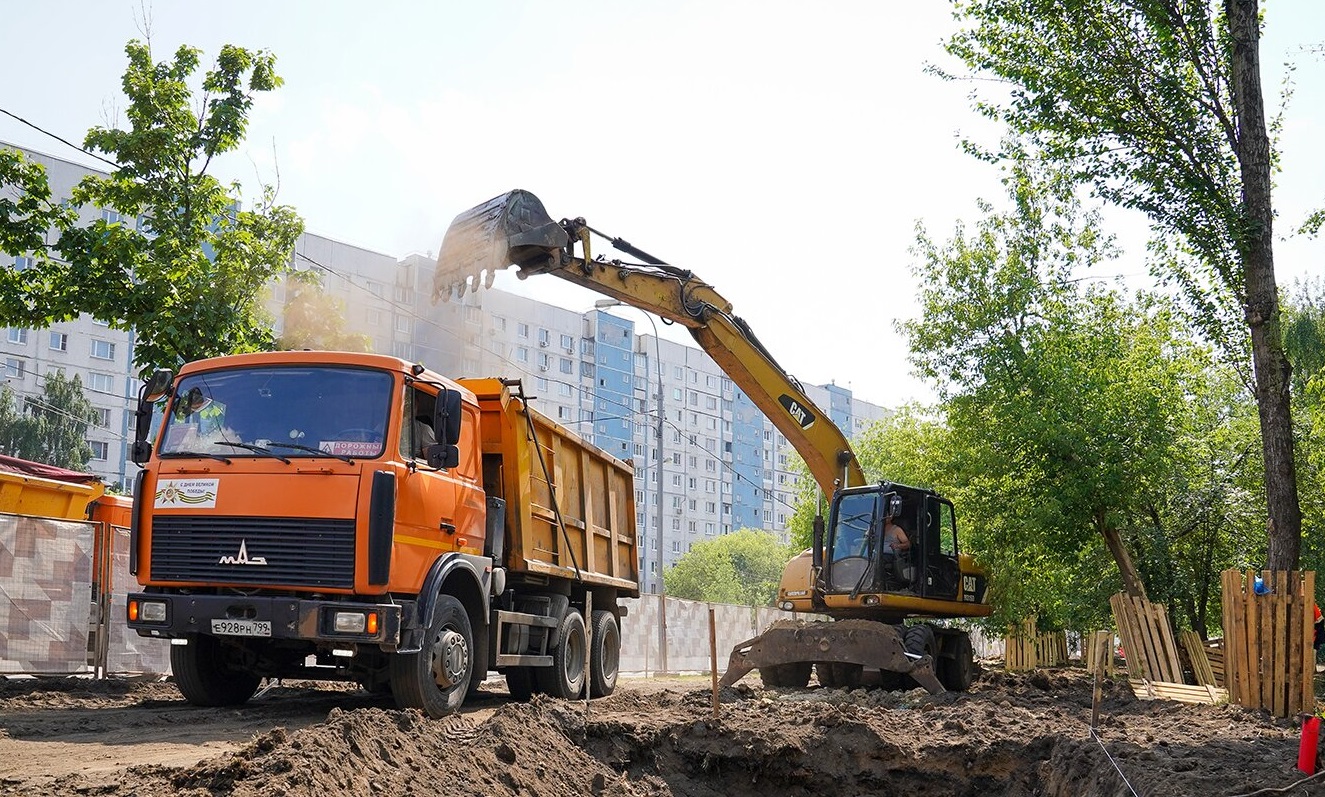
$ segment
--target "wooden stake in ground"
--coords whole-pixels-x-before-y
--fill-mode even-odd
[[[715,609],[711,604],[708,609],[712,692],[712,705],[714,718],[718,719],[720,715],[720,705],[718,681],[716,638],[716,630]]]

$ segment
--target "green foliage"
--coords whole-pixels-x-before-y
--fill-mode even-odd
[[[97,420],[97,410],[85,396],[79,376],[66,379],[57,369],[46,374],[42,398],[18,398],[7,385],[0,389],[0,450],[11,456],[80,471],[85,470],[92,453],[86,439],[88,426]]]
[[[371,341],[367,335],[345,330],[345,303],[325,293],[317,283],[305,280],[296,282],[290,286],[283,312],[283,331],[275,347],[282,350],[300,350],[305,349],[369,352]]]
[[[921,474],[958,506],[963,548],[991,567],[999,622],[1035,615],[1060,627],[1089,627],[1103,620],[1107,595],[1121,587],[1103,542],[1108,534],[1121,538],[1153,600],[1180,599],[1195,612],[1202,589],[1208,604],[1210,569],[1190,560],[1196,552],[1209,560],[1231,556],[1225,545],[1215,558],[1204,532],[1225,528],[1208,517],[1212,504],[1185,502],[1190,494],[1174,488],[1197,481],[1214,502],[1228,497],[1229,481],[1241,474],[1229,464],[1229,450],[1211,445],[1210,436],[1247,410],[1234,381],[1226,381],[1223,393],[1210,389],[1216,370],[1208,351],[1196,346],[1171,305],[1155,295],[1128,298],[1104,286],[1079,279],[1080,270],[1110,257],[1110,242],[1099,233],[1097,217],[1081,210],[1068,178],[1060,174],[1037,175],[1016,168],[1007,182],[1012,209],[998,214],[991,207],[973,231],[962,227],[942,246],[920,231],[916,249],[923,316],[906,327],[917,368],[940,384],[947,429],[924,434],[941,445],[923,446]],[[905,462],[887,462],[903,471]]]
[[[768,606],[774,603],[783,568],[792,555],[792,549],[780,544],[772,533],[758,530],[743,529],[711,540],[697,543],[671,568],[665,571],[664,578],[667,593],[672,596],[691,600],[757,606]]]
[[[170,62],[153,63],[148,45],[133,40],[125,47],[129,63],[123,79],[129,129],[93,127],[84,146],[109,155],[119,164],[110,176],[88,176],[76,187],[68,205],[52,198],[43,170],[15,152],[0,152],[0,184],[19,199],[0,199],[0,248],[8,254],[33,256],[35,268],[0,273],[0,323],[39,327],[87,313],[121,329],[136,329],[135,362],[144,367],[176,367],[183,362],[209,356],[270,348],[274,340],[257,300],[262,286],[274,275],[286,270],[303,223],[291,208],[275,204],[275,189],[265,185],[252,210],[239,210],[239,184],[225,186],[207,172],[213,158],[236,149],[243,139],[255,94],[279,87],[272,54],[226,45],[201,81],[201,97],[189,85],[199,65],[199,50],[183,45]],[[80,225],[73,207],[111,210],[121,216]],[[47,244],[47,230],[54,230],[53,244]]]
[[[1187,319],[1252,383],[1252,361],[1261,428],[1266,505],[1273,522],[1268,565],[1296,568],[1300,531],[1286,362],[1282,347],[1273,265],[1269,176],[1276,159],[1263,116],[1256,34],[1257,0],[1230,0],[1226,3],[1130,0],[1107,3],[1062,3],[1049,0],[964,0],[955,13],[967,27],[947,42],[947,50],[980,77],[993,77],[1004,92],[994,99],[976,99],[976,111],[1005,125],[1012,136],[1000,150],[986,151],[968,143],[970,151],[991,161],[1045,162],[1109,202],[1146,213],[1156,234],[1150,269],[1185,298]],[[1315,216],[1303,228],[1312,232],[1320,222]]]

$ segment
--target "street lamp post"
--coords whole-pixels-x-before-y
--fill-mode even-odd
[[[663,366],[660,353],[660,340],[657,327],[652,314],[645,313],[654,332],[655,340],[655,356],[657,375],[656,411],[657,417],[657,456],[656,473],[657,495],[657,530],[655,538],[657,549],[656,559],[659,606],[658,640],[659,654],[659,671],[666,673],[667,666],[665,583],[663,579],[664,563],[663,530],[665,521],[664,492],[664,405]],[[615,299],[603,299],[595,302],[595,308],[601,310],[609,307],[628,306]]]

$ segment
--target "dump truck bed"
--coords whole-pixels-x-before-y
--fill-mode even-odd
[[[498,379],[467,379],[458,381],[477,395],[481,411],[481,445],[485,491],[506,501],[506,540],[504,562],[511,574],[539,574],[619,588],[621,597],[638,596],[638,540],[635,524],[633,468],[529,407]]]

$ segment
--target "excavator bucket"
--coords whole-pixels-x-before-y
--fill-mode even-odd
[[[865,620],[844,620],[836,622],[781,620],[770,626],[763,634],[739,644],[732,650],[728,668],[719,682],[720,686],[730,686],[754,669],[804,662],[840,662],[906,674],[931,693],[936,694],[946,691],[935,675],[933,658],[927,655],[917,656],[906,652],[901,635],[893,625]]]
[[[456,215],[444,236],[433,277],[433,301],[462,297],[468,291],[491,286],[496,271],[514,265],[535,270],[539,266],[554,263],[557,252],[569,245],[569,236],[563,228],[549,216],[540,200],[530,192],[517,189]]]

